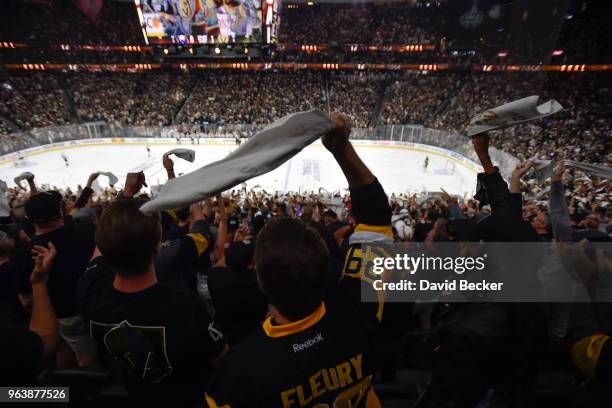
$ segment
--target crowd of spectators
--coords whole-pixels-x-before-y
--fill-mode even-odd
[[[98,121],[104,121],[115,124],[125,125],[132,122],[132,109],[134,105],[134,93],[137,84],[135,76],[128,74],[98,75],[89,73],[67,77],[69,89],[73,99],[78,117],[81,121],[89,122]]]
[[[41,73],[36,73],[32,75],[22,75],[11,77],[10,82],[5,82],[0,92],[2,114],[11,118],[21,128],[27,130],[39,127],[67,124],[71,120],[63,84],[60,77],[45,75]]]
[[[2,3],[3,12],[0,16],[0,25],[11,29],[0,30],[0,41],[27,42],[43,45],[75,44],[82,45],[109,45],[140,44],[144,42],[134,2],[122,2],[106,1],[102,3],[102,8],[94,21],[90,19],[77,8],[74,2],[53,0],[42,2],[26,2],[15,0],[8,0]]]
[[[279,41],[283,43],[300,44],[434,44],[439,37],[439,29],[443,23],[433,9],[409,7],[405,4],[370,4],[366,3],[348,4],[337,4],[323,3],[310,6],[300,5],[294,8],[284,7],[281,14],[281,25]]]
[[[328,106],[325,89],[324,76],[312,71],[307,71],[300,73],[285,74],[281,73],[268,73],[261,76],[258,91],[253,106],[253,122],[257,124],[266,124],[295,111],[309,110],[316,108],[326,111]]]
[[[419,394],[420,406],[472,406],[495,392],[498,407],[520,398],[527,407],[567,399],[605,401],[611,373],[609,302],[551,304],[529,303],[447,302],[442,298],[422,303],[360,303],[361,296],[371,289],[360,248],[365,243],[411,242],[435,252],[437,243],[462,242],[462,255],[476,256],[487,242],[557,242],[548,248],[553,259],[557,247],[576,254],[565,264],[543,259],[523,259],[523,266],[550,268],[590,288],[589,296],[606,296],[599,291],[612,268],[608,254],[592,244],[611,241],[610,181],[590,178],[557,162],[550,181],[538,182],[530,175],[531,162],[519,162],[507,185],[489,157],[489,135],[479,135],[471,143],[483,168],[476,197],[454,197],[445,193],[420,195],[385,192],[349,143],[348,118],[334,115],[334,128],[323,136],[323,142],[346,176],[350,194],[320,192],[288,193],[235,189],[185,208],[143,215],[138,208],[149,199],[143,172],[128,174],[121,191],[111,188],[94,191],[97,173],[90,175],[84,188],[56,191],[50,186],[37,186],[35,174],[26,176],[27,188],[2,190],[9,212],[1,219],[0,250],[4,352],[3,366],[14,384],[69,383],[72,403],[104,402],[106,397],[91,380],[96,372],[115,388],[111,397],[125,402],[174,403],[183,406],[281,406],[293,397],[284,391],[293,384],[307,384],[311,375],[348,359],[345,369],[357,378],[365,378],[370,402],[382,383],[396,385],[391,396],[382,394],[383,406],[419,384],[397,385],[396,371],[407,369],[423,373],[429,383]],[[353,382],[347,380],[312,398],[316,402],[332,400]],[[558,385],[537,396],[543,371],[556,373]],[[547,274],[532,275],[528,284],[554,290]],[[173,161],[162,159],[169,179],[175,178]],[[592,188],[600,192],[594,200],[583,199],[585,191]],[[54,369],[74,368],[57,378]],[[310,344],[298,353],[291,344]]]
[[[612,296],[610,292],[612,224],[612,180],[564,164],[564,158],[600,166],[599,173],[609,174],[612,107],[608,73],[442,73],[412,75],[322,71],[284,72],[227,72],[214,70],[197,73],[39,73],[24,75],[0,74],[0,141],[3,153],[13,151],[24,138],[36,138],[34,128],[95,121],[121,125],[267,124],[290,112],[315,108],[346,113],[330,115],[333,125],[320,139],[346,178],[347,191],[274,192],[240,186],[182,208],[144,215],[139,208],[155,194],[142,172],[128,174],[118,185],[100,189],[97,173],[83,176],[84,188],[37,185],[36,174],[26,173],[17,189],[0,182],[0,386],[67,386],[72,406],[120,406],[235,407],[318,406],[519,407],[567,406],[573,408],[609,407],[612,378]],[[436,192],[385,191],[350,143],[351,128],[412,123],[446,131],[450,139],[462,133],[472,117],[483,110],[534,94],[558,100],[565,110],[545,120],[473,137],[469,145],[482,168],[473,197]],[[481,274],[461,275],[472,282],[500,276],[521,277],[524,292],[537,288],[556,302],[487,302],[489,293],[449,290],[412,302],[395,303],[375,292],[376,302],[362,302],[363,296],[372,295],[372,270],[365,244],[409,243],[421,253],[437,254],[437,243],[454,243],[459,257],[486,256],[489,243],[521,243],[541,249],[536,257],[513,253],[510,245],[495,248]],[[398,5],[283,5],[281,41],[301,43],[396,43],[435,42],[439,21],[430,19],[430,11]],[[70,2],[8,2],[0,24],[18,29],[1,31],[0,39],[92,43],[131,42],[141,35],[132,3],[105,2],[97,22],[88,22]],[[564,36],[580,58],[605,52],[599,44],[577,45],[600,31],[582,26]],[[491,145],[521,159],[505,182],[490,156]],[[165,156],[161,162],[169,180],[176,178],[173,160]],[[534,159],[551,161],[554,168],[545,178]],[[388,271],[379,277],[385,281],[398,271]],[[446,301],[456,295],[470,302]]]
[[[94,121],[105,121],[115,125],[157,126],[207,124],[248,124],[265,125],[293,111],[317,108],[343,111],[350,115],[359,129],[377,126],[411,124],[447,131],[451,134],[462,133],[472,117],[477,113],[513,100],[535,94],[540,95],[542,101],[556,98],[565,108],[558,116],[536,124],[496,133],[494,145],[521,158],[537,156],[548,159],[556,156],[558,150],[563,149],[568,159],[603,164],[607,151],[606,138],[610,128],[608,117],[612,111],[607,95],[610,87],[606,74],[555,74],[551,73],[495,74],[438,73],[432,74],[397,74],[347,73],[305,70],[300,72],[224,73],[220,72],[188,73],[107,74],[103,73],[3,75],[0,90],[0,114],[20,131],[42,127]]]
[[[250,123],[253,117],[252,104],[257,94],[258,76],[241,73],[234,73],[227,75],[219,74],[213,71],[201,77],[197,85],[191,93],[177,117],[177,123]]]
[[[139,81],[137,87],[135,100],[136,108],[134,124],[137,126],[154,126],[158,127],[171,125],[179,110],[186,99],[196,85],[197,79],[187,75],[162,74],[162,75],[150,74],[152,75],[144,75]]]
[[[538,74],[522,75],[513,75],[469,76],[463,78],[459,89],[438,116],[423,123],[431,127],[461,134],[474,113],[531,95],[540,95],[540,101],[544,102],[551,98],[560,102],[565,109],[558,115],[541,123],[494,133],[494,143],[503,150],[525,159],[537,156],[544,159],[550,159],[563,154],[567,159],[597,163],[605,163],[609,148],[606,138],[610,131],[610,123],[606,118],[610,113],[612,106],[605,96],[610,89],[610,84],[606,75],[590,74],[580,75]]]
[[[381,101],[382,79],[375,75],[359,74],[339,74],[333,76],[330,80],[330,87],[329,96],[331,109],[345,112],[353,118],[356,127],[364,128],[372,126],[375,107]]]
[[[444,101],[460,81],[457,77],[451,74],[442,76],[413,75],[392,79],[390,84],[385,89],[384,101],[381,110],[378,124],[382,125],[397,124],[428,124],[435,113],[435,109]]]

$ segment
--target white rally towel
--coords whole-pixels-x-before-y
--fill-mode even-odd
[[[30,172],[24,172],[22,173],[16,177],[14,179],[15,184],[21,188],[23,188],[21,184],[22,181],[25,180],[33,179],[34,177],[34,175]]]
[[[99,172],[98,174],[106,176],[109,180],[109,184],[111,187],[117,184],[118,180],[118,177],[111,172]]]
[[[569,160],[565,160],[566,166],[571,167],[575,169],[583,172],[591,176],[598,177],[609,180],[612,179],[612,168],[605,166],[586,163]]]
[[[555,100],[550,100],[538,106],[538,102],[539,96],[535,95],[517,100],[511,102],[485,111],[479,114],[472,119],[466,131],[468,136],[471,137],[493,130],[504,128],[546,117],[556,113],[563,109],[560,103]]]
[[[554,165],[551,160],[547,160],[533,159],[533,170],[537,180],[540,185],[544,184],[546,180],[552,176],[554,171]]]
[[[166,157],[172,154],[176,156],[185,160],[193,163],[195,159],[195,151],[190,149],[182,148],[176,148],[165,153],[163,157]]]
[[[150,212],[180,208],[202,200],[215,195],[254,177],[264,174],[278,167],[298,153],[304,148],[332,129],[335,125],[328,115],[318,110],[305,111],[288,115],[276,121],[252,137],[224,159],[205,166],[193,172],[171,180],[162,186],[156,198],[144,204],[140,209],[144,212]]]
[[[590,176],[599,177],[603,179],[612,179],[612,168],[605,166],[591,164],[569,160],[564,160],[566,167],[571,167],[584,173]],[[547,179],[553,175],[554,165],[551,160],[543,160],[535,159],[533,169],[538,182],[541,186]]]

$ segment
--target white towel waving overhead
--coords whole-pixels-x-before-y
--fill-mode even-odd
[[[29,180],[34,178],[34,175],[30,172],[24,172],[22,173],[16,177],[14,179],[15,184],[22,188],[21,182],[24,180]]]
[[[252,137],[224,159],[205,166],[193,172],[171,180],[161,187],[158,196],[141,207],[142,212],[150,212],[180,208],[202,200],[224,191],[252,178],[266,173],[278,167],[298,153],[304,148],[332,129],[335,125],[329,116],[318,110],[313,110],[305,112],[299,112],[284,117],[276,121]]]
[[[117,176],[116,176],[111,172],[99,172],[99,174],[108,177],[109,181],[109,184],[111,187],[117,184],[118,180]]]
[[[472,119],[466,131],[469,137],[473,137],[482,133],[489,131],[513,126],[518,124],[543,118],[558,112],[564,108],[554,99],[537,106],[539,96],[534,95],[511,102],[486,111],[479,114]]]
[[[587,175],[609,180],[612,179],[612,168],[605,166],[597,165],[569,160],[564,160],[566,167],[571,167],[577,170],[581,171]],[[539,184],[544,184],[546,180],[552,176],[554,171],[554,163],[550,160],[538,160],[536,159],[533,166],[534,172]]]
[[[165,157],[170,155],[173,154],[178,157],[190,162],[194,162],[195,158],[195,151],[190,149],[182,148],[176,148],[165,153],[164,156]]]

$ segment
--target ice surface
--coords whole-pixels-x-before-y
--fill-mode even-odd
[[[112,171],[119,179],[118,189],[122,186],[127,172],[143,170],[149,185],[162,184],[167,180],[162,164],[162,154],[178,145],[172,143],[164,144],[151,144],[151,157],[147,156],[146,143],[136,144],[129,143],[71,147],[63,149],[36,153],[28,156],[25,166],[16,167],[11,163],[0,165],[0,176],[10,187],[14,186],[13,178],[25,171],[34,172],[38,186],[47,184],[59,187],[74,187],[85,184],[89,174],[95,171]],[[451,159],[439,155],[401,147],[358,145],[355,149],[380,181],[388,194],[406,192],[439,191],[441,187],[450,193],[464,195],[473,194],[476,184],[476,173],[458,162],[454,164],[454,173],[449,173],[447,163]],[[260,187],[268,191],[291,191],[318,190],[320,186],[332,192],[348,188],[343,174],[331,155],[319,143],[315,143],[275,170],[247,182],[247,188]],[[194,164],[175,158],[175,171],[177,175],[190,172],[206,164],[221,159],[237,147],[230,144],[211,144],[196,145],[184,144],[180,146],[196,150],[196,158]],[[107,185],[108,179],[101,176],[98,183],[103,187]],[[69,167],[64,164],[62,153],[69,158]],[[425,156],[429,157],[428,170],[424,169]]]

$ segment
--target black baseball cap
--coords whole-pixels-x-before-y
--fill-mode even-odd
[[[61,216],[62,201],[62,197],[60,193],[56,191],[50,191],[46,192],[40,192],[30,197],[25,205],[25,211],[28,218],[34,222],[40,223],[49,221]]]
[[[238,241],[231,243],[225,251],[225,262],[229,269],[235,272],[243,271],[247,269],[248,265],[253,259],[255,251],[255,245],[253,240],[245,240],[243,241]]]
[[[324,216],[330,217],[333,218],[337,218],[337,213],[330,209],[326,209],[322,214]]]

